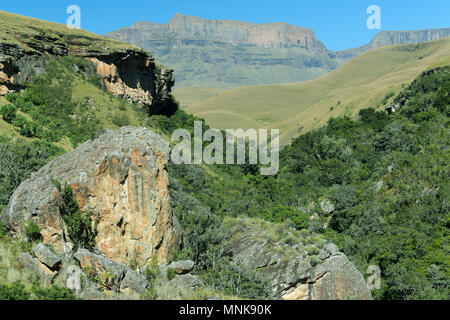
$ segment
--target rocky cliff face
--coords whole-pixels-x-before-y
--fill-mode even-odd
[[[181,14],[177,13],[167,24],[160,24],[148,22],[137,22],[129,28],[125,28],[109,33],[108,36],[120,40],[135,42],[139,38],[155,38],[202,39],[212,42],[218,42],[227,43],[235,45],[241,44],[275,48],[282,48],[294,46],[301,46],[311,50],[327,50],[323,44],[315,38],[313,30],[282,23],[255,24],[241,21],[229,20],[210,20]]]
[[[409,31],[381,31],[372,39],[370,43],[364,46],[343,51],[337,52],[338,56],[348,58],[352,58],[359,54],[372,49],[385,46],[393,45],[412,44],[425,42],[434,40],[442,38],[450,37],[450,28],[443,28],[439,29],[433,29]]]
[[[141,128],[124,127],[118,130],[103,135],[94,141],[85,143],[73,151],[58,158],[46,165],[29,179],[23,182],[14,193],[1,216],[2,223],[13,233],[19,236],[24,236],[24,224],[31,220],[40,227],[43,243],[51,246],[60,252],[69,252],[74,245],[61,212],[61,200],[53,182],[54,180],[70,185],[78,202],[79,208],[88,213],[97,234],[95,238],[95,247],[108,258],[118,263],[143,265],[155,254],[162,263],[166,260],[170,250],[176,248],[178,243],[173,226],[173,218],[168,189],[168,175],[165,167],[168,159],[169,147],[168,143],[147,129]]]
[[[152,52],[158,60],[176,70],[177,86],[212,86],[229,88],[241,85],[249,85],[300,81],[312,79],[339,66],[340,62],[335,59],[335,55],[316,39],[313,30],[282,23],[256,24],[241,21],[227,20],[211,20],[177,14],[166,24],[162,24],[147,22],[137,22],[130,27],[108,33],[107,37],[135,44]]]
[[[233,235],[231,244],[233,260],[248,267],[259,271],[269,279],[273,297],[288,300],[346,300],[350,299],[367,300],[372,300],[371,293],[362,275],[343,253],[339,251],[335,245],[327,242],[319,237],[306,231],[297,232],[285,227],[280,226],[276,227],[267,222],[240,219],[229,222],[230,231]]]
[[[22,89],[35,75],[42,75],[49,60],[53,58],[68,55],[72,55],[84,57],[90,60],[99,74],[103,79],[107,90],[115,95],[146,106],[150,109],[160,109],[160,105],[165,105],[170,96],[171,89],[174,84],[173,71],[158,64],[147,52],[130,45],[106,39],[84,31],[72,31],[61,25],[49,24],[39,20],[27,18],[7,13],[0,12],[0,30],[2,34],[0,38],[0,94],[4,94]],[[155,110],[155,113],[164,113],[164,110]],[[14,24],[21,24],[19,30]]]

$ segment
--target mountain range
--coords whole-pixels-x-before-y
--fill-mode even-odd
[[[370,43],[362,47],[336,52],[330,50],[316,38],[313,30],[284,23],[276,23],[258,24],[232,20],[211,20],[177,13],[167,24],[162,24],[143,21],[137,22],[129,27],[110,32],[105,36],[134,44],[151,52],[156,59],[175,70],[176,88],[195,86],[222,89],[229,89],[240,86],[300,82],[314,79],[331,71],[363,52],[381,46],[422,42],[450,36],[450,28],[429,30],[399,32],[383,31],[376,35]]]

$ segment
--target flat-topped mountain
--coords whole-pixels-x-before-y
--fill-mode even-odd
[[[376,35],[368,45],[335,53],[327,49],[324,44],[315,37],[313,30],[280,22],[263,24],[259,24],[233,20],[211,20],[177,13],[167,24],[163,24],[144,21],[136,22],[132,26],[108,33],[107,37],[131,43],[150,51],[158,60],[175,70],[176,88],[189,87],[202,87],[222,89],[229,89],[241,86],[300,82],[315,79],[337,68],[360,53],[382,46],[424,42],[450,36],[450,29],[437,29],[414,31],[383,31]]]
[[[161,24],[149,22],[137,22],[130,27],[111,32],[106,35],[111,38],[131,43],[150,51],[158,60],[176,70],[176,84],[177,88],[189,86],[203,86],[217,88],[230,88],[246,85],[284,83],[311,80],[336,68],[342,64],[345,60],[336,59],[336,55],[330,51],[316,38],[312,30],[283,23],[258,24],[232,20],[211,20],[185,15],[177,14],[166,24]]]
[[[161,37],[172,39],[184,39],[189,38],[206,40],[212,42],[219,42],[237,45],[250,45],[279,48],[292,47],[303,47],[309,50],[328,50],[321,42],[315,38],[313,30],[292,25],[285,23],[276,23],[258,24],[234,20],[211,20],[177,13],[167,24],[162,24],[143,21],[134,23],[130,28],[123,28],[117,31],[107,34],[114,38],[122,40],[135,40],[139,41]]]

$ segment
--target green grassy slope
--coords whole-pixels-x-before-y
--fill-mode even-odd
[[[176,98],[180,103],[180,105],[184,108],[206,101],[225,92],[225,90],[212,88],[198,87],[185,87],[177,90],[173,93]]]
[[[359,56],[338,69],[318,79],[307,82],[284,85],[272,85],[245,87],[230,90],[212,98],[187,107],[186,111],[203,118],[212,126],[220,129],[235,128],[278,128],[281,132],[281,143],[286,144],[298,134],[298,128],[303,126],[303,131],[308,131],[326,123],[330,117],[335,117],[345,115],[355,116],[359,110],[369,107],[380,107],[384,99],[388,93],[398,93],[404,85],[410,82],[426,69],[432,66],[448,63],[448,58],[450,54],[450,39],[443,39],[415,45],[392,46],[372,50]],[[182,97],[189,96],[185,87],[185,92],[180,97],[182,104],[189,104]]]
[[[0,11],[0,42],[18,45],[27,49],[33,50],[33,42],[39,42],[39,38],[43,36],[56,39],[54,45],[67,42],[67,40],[75,40],[77,44],[81,46],[86,45],[90,45],[89,49],[93,51],[102,51],[107,47],[113,50],[118,49],[132,48],[138,51],[144,51],[133,45],[101,36],[81,29],[69,29],[66,25],[23,16],[7,12]]]

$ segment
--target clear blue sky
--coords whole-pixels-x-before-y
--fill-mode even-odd
[[[309,0],[227,0],[223,1],[211,0],[135,0],[106,1],[98,0],[12,1],[2,0],[0,4],[0,10],[16,13],[56,22],[65,23],[67,18],[66,9],[69,5],[76,4],[82,9],[82,28],[96,33],[101,34],[129,25],[138,20],[145,20],[154,22],[165,23],[177,12],[212,19],[234,19],[258,23],[277,22],[284,22],[313,29],[317,36],[330,50],[341,50],[366,44],[379,31],[375,30],[369,30],[366,26],[367,15],[366,10],[369,5],[377,5],[381,8],[382,30],[405,30],[446,27],[450,27],[450,0]]]

